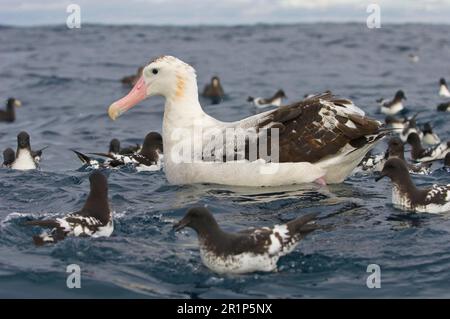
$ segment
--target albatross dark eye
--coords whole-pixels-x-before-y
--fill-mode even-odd
[[[156,75],[158,73],[158,69],[152,69],[152,73]]]

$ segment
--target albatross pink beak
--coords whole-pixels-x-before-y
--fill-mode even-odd
[[[124,97],[118,100],[111,104],[108,110],[108,114],[112,120],[116,120],[119,116],[143,100],[147,97],[147,88],[143,77],[142,75],[134,86],[132,90]]]

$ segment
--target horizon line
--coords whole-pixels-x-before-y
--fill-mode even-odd
[[[114,27],[119,26],[140,26],[163,27],[236,27],[249,26],[247,27],[256,26],[286,26],[301,25],[324,24],[361,24],[366,25],[365,21],[349,20],[347,21],[312,21],[290,22],[263,22],[241,23],[220,24],[206,23],[173,24],[165,23],[119,23],[97,22],[85,22],[81,25],[96,26],[110,26]],[[450,21],[446,22],[441,21],[437,22],[411,21],[388,21],[381,24],[390,26],[395,25],[424,25],[445,26],[450,25]],[[65,26],[65,23],[61,22],[62,23],[48,23],[26,24],[0,24],[0,28],[21,28],[44,27],[50,27]]]

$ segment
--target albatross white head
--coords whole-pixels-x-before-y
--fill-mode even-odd
[[[143,68],[143,74],[129,93],[121,99],[110,105],[108,112],[109,116],[114,120],[122,114],[140,102],[148,97],[158,95],[162,96],[166,98],[166,107],[169,105],[182,104],[186,106],[199,107],[198,98],[198,91],[195,71],[193,67],[172,56],[163,56],[155,59]]]

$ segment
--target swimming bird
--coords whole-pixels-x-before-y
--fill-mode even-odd
[[[49,243],[55,243],[64,239],[69,236],[82,237],[109,237],[113,231],[113,217],[108,202],[108,191],[107,178],[100,171],[95,171],[89,175],[90,187],[90,193],[82,209],[76,212],[68,214],[64,217],[46,220],[25,221],[25,225],[32,226],[37,226],[52,229],[49,231],[45,231],[41,234],[33,237],[34,243],[39,246]]]
[[[36,169],[40,161],[42,155],[42,151],[48,147],[46,147],[38,151],[32,151],[30,144],[30,137],[28,133],[23,131],[18,134],[17,139],[17,150],[14,161],[10,167],[16,170],[27,170]]]
[[[283,90],[279,89],[273,96],[269,98],[265,98],[257,97],[255,98],[250,96],[248,97],[247,102],[251,102],[252,103],[257,107],[259,108],[263,108],[271,106],[277,106],[277,107],[281,106],[282,102],[283,99],[287,98]]]
[[[413,63],[418,63],[420,59],[418,55],[413,53],[409,53],[408,56],[409,60]]]
[[[15,159],[15,153],[12,148],[8,148],[3,151],[3,159],[2,167],[6,167],[10,168],[13,163],[14,163]]]
[[[437,145],[429,147],[425,149],[422,145],[419,136],[415,133],[411,133],[408,137],[407,142],[412,146],[411,153],[411,158],[418,162],[424,162],[431,161],[439,159],[443,159],[450,150],[450,142],[443,142]]]
[[[446,102],[442,103],[437,106],[437,110],[439,111],[446,112],[450,112],[450,102]]]
[[[398,90],[400,91],[397,91],[392,101],[387,101],[383,99],[377,100],[381,106],[381,109],[380,109],[382,113],[390,115],[394,115],[404,110],[403,102],[401,101],[406,100],[406,96],[402,90]]]
[[[403,131],[405,127],[406,127],[409,121],[410,120],[406,117],[402,117],[398,118],[394,116],[391,115],[387,115],[385,118],[385,122],[387,126],[397,131]]]
[[[168,154],[164,160],[166,177],[171,184],[210,183],[247,186],[271,186],[316,182],[340,183],[349,175],[364,156],[386,133],[381,123],[365,116],[364,112],[348,100],[338,98],[328,93],[316,95],[312,98],[261,113],[236,122],[221,122],[206,114],[199,103],[195,70],[189,65],[172,56],[163,56],[152,61],[144,69],[143,76],[127,96],[113,103],[107,111],[113,120],[147,97],[160,94],[166,99],[163,123],[164,151]],[[267,136],[272,133],[269,143],[274,144],[273,163],[265,155],[262,147],[259,152],[254,152],[258,144],[263,145]],[[224,144],[218,146],[218,141],[229,133]]]
[[[119,140],[115,138],[110,141],[109,150],[107,154],[112,156],[117,155],[125,155],[132,154],[139,151],[142,147],[142,146],[138,144],[129,146],[125,148],[121,148],[121,145]]]
[[[15,116],[15,108],[21,106],[21,102],[18,100],[14,98],[8,98],[6,106],[6,110],[0,110],[0,122],[14,122],[16,117]]]
[[[382,168],[387,159],[387,152],[379,154],[373,154],[369,151],[366,155],[354,170],[352,174],[367,173],[381,171]]]
[[[204,88],[202,95],[205,97],[210,98],[214,104],[216,104],[220,103],[225,94],[218,76],[213,76],[209,85],[208,83]]]
[[[137,69],[136,74],[128,76],[123,77],[121,80],[122,84],[131,86],[135,85],[137,81],[142,75],[143,68],[142,66]]]
[[[417,134],[422,141],[422,139],[424,134],[423,133],[418,127],[416,123],[415,117],[414,117],[409,120],[408,121],[403,130],[400,134],[399,136],[402,141],[402,142],[406,142],[409,135],[413,133]]]
[[[376,178],[376,182],[386,176],[391,179],[393,185],[392,190],[392,202],[395,207],[403,210],[415,212],[438,213],[446,212],[450,210],[450,184],[441,186],[437,185],[424,189],[420,189],[416,187],[409,174],[405,162],[397,158],[392,158],[387,161],[379,177]]]
[[[446,80],[443,78],[440,79],[439,96],[442,97],[450,97],[450,92],[447,85]]]
[[[138,144],[133,145],[123,148],[120,147],[120,142],[118,145],[119,152],[117,153],[115,149],[113,153],[113,151],[110,146],[110,150],[109,153],[112,154],[126,155],[131,154],[138,152],[142,149],[142,145]],[[115,139],[118,143],[119,141]]]
[[[122,149],[120,145],[120,141],[115,138],[110,141],[109,147],[109,151],[106,153],[90,153],[90,154],[108,158],[105,160],[101,160],[97,159],[73,149],[70,150],[75,153],[82,163],[91,169],[108,168],[115,168],[133,162],[129,156],[134,154],[142,149],[141,145],[137,144],[134,146],[130,146],[126,148]]]
[[[129,164],[133,164],[138,171],[145,170],[156,170],[161,168],[161,163],[163,156],[163,143],[162,136],[156,132],[151,132],[146,135],[141,149],[135,153],[123,155],[119,154],[91,153],[91,154],[109,158],[109,160],[104,162],[103,165],[112,167],[116,167]],[[92,160],[84,154],[81,154],[86,158],[79,158],[83,162],[87,164],[87,159]]]
[[[435,145],[440,143],[441,142],[440,139],[437,134],[433,132],[431,125],[428,121],[426,124],[425,122],[422,132],[423,132],[423,136],[422,141],[425,143],[423,144],[431,145]]]
[[[196,231],[199,239],[200,255],[204,265],[214,272],[221,274],[240,274],[261,271],[267,272],[276,271],[279,258],[293,251],[302,239],[308,234],[321,227],[314,222],[318,214],[314,213],[300,217],[285,224],[259,228],[249,229],[235,233],[226,232],[222,230],[211,213],[205,207],[196,207],[188,210],[187,214],[180,221],[173,226],[176,231],[189,227]]]
[[[355,170],[355,173],[359,173],[378,172],[382,170],[387,160],[391,158],[399,158],[405,162],[410,173],[415,174],[426,175],[430,173],[430,169],[431,163],[423,163],[413,164],[407,163],[404,157],[404,144],[399,137],[392,137],[389,141],[387,150],[383,153],[374,155],[366,156],[363,160],[358,166]]]
[[[388,143],[387,155],[386,159],[395,158],[399,158],[405,162],[408,169],[409,173],[413,174],[426,175],[430,174],[431,163],[422,163],[412,164],[407,162],[404,156],[404,144],[399,137],[392,137]],[[382,167],[383,167],[386,161],[385,160]]]

